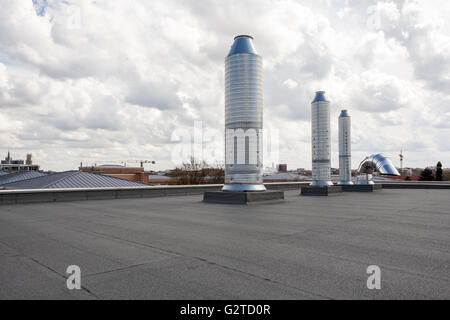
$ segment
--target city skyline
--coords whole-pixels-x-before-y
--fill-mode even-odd
[[[444,1],[347,1],[345,5],[338,1],[256,1],[198,4],[194,1],[132,2],[126,5],[119,2],[74,1],[69,4],[57,1],[3,1],[0,5],[0,155],[6,154],[9,148],[14,158],[22,158],[30,151],[43,170],[68,170],[77,168],[81,162],[93,163],[119,159],[147,159],[157,161],[149,169],[172,169],[171,153],[176,141],[171,141],[176,129],[192,130],[195,121],[201,121],[206,129],[217,130],[224,127],[224,59],[232,38],[239,34],[251,34],[258,43],[258,52],[264,56],[264,127],[279,131],[279,163],[286,163],[290,169],[311,167],[310,133],[310,104],[316,90],[325,90],[331,103],[332,168],[338,167],[338,116],[343,108],[352,113],[352,168],[356,167],[369,154],[383,152],[399,166],[398,154],[402,148],[405,155],[404,167],[424,167],[442,161],[445,168],[450,157],[450,110],[450,25],[444,19],[450,12],[450,5]],[[223,150],[223,141],[214,141],[213,147]]]

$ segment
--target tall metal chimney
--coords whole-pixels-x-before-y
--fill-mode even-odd
[[[330,110],[329,103],[326,99],[324,91],[317,91],[314,99],[312,102],[312,121],[311,125],[312,129],[312,177],[313,181],[310,185],[314,186],[326,186],[333,185],[331,178],[331,160],[330,127]]]
[[[234,42],[225,61],[225,175],[225,185],[222,191],[265,191],[262,172],[263,166],[262,138],[263,120],[263,99],[262,58],[257,52],[253,44],[253,37],[246,35],[240,35],[234,38]]]
[[[351,118],[348,114],[347,110],[342,110],[339,119],[339,168],[340,178],[339,185],[349,185],[353,184],[352,180],[351,169]]]

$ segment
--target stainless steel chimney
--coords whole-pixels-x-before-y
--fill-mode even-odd
[[[265,191],[262,172],[263,166],[263,146],[262,142],[263,116],[263,98],[262,57],[258,55],[253,44],[253,37],[246,35],[241,35],[234,38],[234,42],[225,62],[225,182],[224,191]]]
[[[351,118],[346,110],[342,110],[339,119],[339,168],[340,178],[339,185],[349,185],[353,184],[352,180],[351,169]]]
[[[331,178],[331,155],[330,132],[330,103],[326,99],[324,91],[318,91],[312,103],[311,120],[312,136],[312,177],[313,181],[310,185],[315,186],[324,186],[333,185]]]

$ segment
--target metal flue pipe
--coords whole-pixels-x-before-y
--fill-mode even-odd
[[[366,178],[365,181],[358,181],[358,184],[373,184],[373,181],[371,180],[371,176],[375,171],[381,175],[394,176],[400,176],[400,174],[391,160],[382,154],[375,154],[365,158],[360,164],[358,170],[359,174],[366,174]]]

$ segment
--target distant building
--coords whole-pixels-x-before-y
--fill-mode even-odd
[[[283,172],[283,173],[287,172],[287,164],[278,164],[277,169],[278,172]]]
[[[274,174],[266,175],[264,177],[264,182],[289,182],[302,181],[309,180],[312,178],[310,177],[293,173],[283,172],[279,172]]]
[[[166,176],[160,175],[155,175],[148,172],[145,172],[143,167],[128,167],[121,165],[103,165],[99,166],[80,167],[79,170],[85,172],[99,173],[100,174],[123,179],[131,181],[143,183],[148,184],[165,185],[169,184],[171,178]]]
[[[160,175],[150,174],[148,180],[149,178],[149,182],[147,183],[154,185],[169,185],[172,180],[172,178],[164,175]]]
[[[444,169],[443,170],[443,180],[446,181],[450,181],[450,169],[446,169],[448,168]]]
[[[411,169],[412,171],[412,176],[417,176],[418,178],[421,174],[423,170],[423,168],[415,168]]]
[[[401,168],[403,169],[399,169],[399,171],[402,177],[404,177],[409,176],[409,177],[413,176],[413,169],[411,168]]]
[[[92,172],[123,179],[131,181],[139,182],[144,183],[149,183],[149,173],[144,172],[144,168],[140,167],[127,167],[120,165],[102,165],[100,166],[96,166],[80,167],[79,170],[85,172]]]
[[[298,168],[296,171],[297,174],[307,176],[312,176],[312,171],[310,170],[308,170],[304,168]]]
[[[10,152],[8,150],[8,153],[5,159],[1,160],[0,167],[0,171],[8,172],[10,173],[24,171],[39,171],[41,166],[33,164],[32,158],[32,154],[31,153],[27,154],[26,159],[27,160],[19,160],[21,159],[14,160],[11,156]]]

